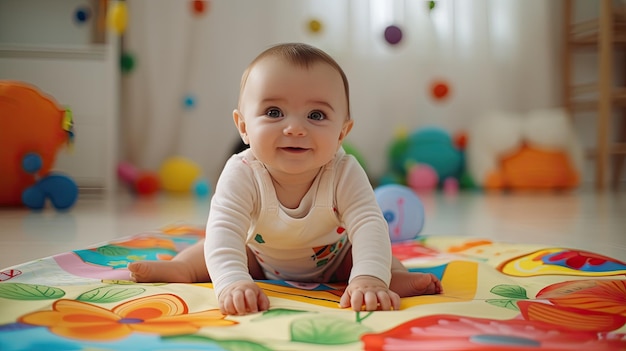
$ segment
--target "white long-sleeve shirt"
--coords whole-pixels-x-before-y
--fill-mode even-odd
[[[218,181],[212,201],[206,229],[205,259],[217,296],[230,284],[242,280],[252,281],[247,264],[246,244],[251,248],[268,279],[276,279],[306,282],[327,282],[344,258],[348,248],[352,246],[353,264],[349,280],[357,276],[366,275],[377,277],[388,285],[391,278],[391,245],[386,221],[383,217],[366,174],[353,156],[347,155],[341,148],[333,160],[324,165],[297,209],[284,208],[278,200],[269,174],[263,164],[255,158],[249,149],[232,156],[226,164]]]

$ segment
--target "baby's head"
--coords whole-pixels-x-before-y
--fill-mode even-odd
[[[243,74],[238,107],[233,113],[234,121],[244,142],[250,146],[252,152],[270,171],[281,172],[285,175],[301,175],[309,171],[314,173],[334,157],[342,142],[351,129],[354,122],[350,119],[348,82],[344,72],[334,59],[321,50],[305,44],[292,43],[278,45],[268,49],[255,58]]]
[[[308,69],[313,63],[325,63],[335,69],[342,79],[344,88],[346,103],[348,107],[348,113],[347,118],[350,119],[350,110],[349,87],[348,79],[340,65],[329,55],[324,51],[310,45],[302,43],[286,43],[273,46],[260,53],[248,66],[244,72],[241,80],[238,107],[240,110],[242,97],[250,73],[257,63],[265,58],[272,57],[282,59],[286,63]]]

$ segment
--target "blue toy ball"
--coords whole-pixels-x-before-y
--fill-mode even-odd
[[[196,180],[193,185],[193,189],[196,196],[200,198],[205,198],[210,197],[211,191],[211,187],[207,179],[203,178],[199,178],[201,179]]]
[[[409,188],[405,186],[396,184],[388,184],[376,188],[374,191],[378,204],[389,227],[389,234],[392,242],[396,242],[412,240],[416,238],[423,228],[425,215],[423,204],[417,195]]]

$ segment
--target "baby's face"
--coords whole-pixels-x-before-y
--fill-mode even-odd
[[[249,143],[252,151],[257,158],[264,163],[273,176],[314,176],[321,167],[333,158],[342,141],[352,126],[352,120],[348,120],[348,107],[341,75],[331,66],[323,62],[317,62],[306,68],[291,64],[277,57],[267,57],[256,63],[250,72],[240,100],[240,110],[234,112],[234,119],[244,140]]]

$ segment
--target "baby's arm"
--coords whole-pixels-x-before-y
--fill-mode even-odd
[[[218,181],[214,195],[212,199],[206,231],[206,239],[204,243],[204,254],[206,263],[222,313],[240,315],[269,309],[269,299],[255,283],[250,273],[248,261],[255,257],[248,257],[246,245],[247,234],[258,199],[252,172],[249,165],[242,160],[241,156],[235,155],[228,161]]]
[[[335,191],[338,211],[348,233],[352,248],[353,265],[351,269],[349,284],[340,301],[340,307],[352,306],[355,311],[360,311],[364,305],[366,310],[375,310],[379,308],[383,310],[399,309],[400,304],[399,295],[389,289],[392,262],[391,247],[387,224],[377,203],[372,187],[364,171],[352,156],[348,156],[344,161],[339,169]]]
[[[397,310],[400,308],[400,298],[398,294],[390,290],[385,283],[381,280],[372,276],[361,275],[354,278],[350,283],[346,289],[340,300],[340,307],[345,308],[352,306],[353,311],[360,311],[364,305],[366,311],[373,311],[378,309],[387,311],[392,309]]]

